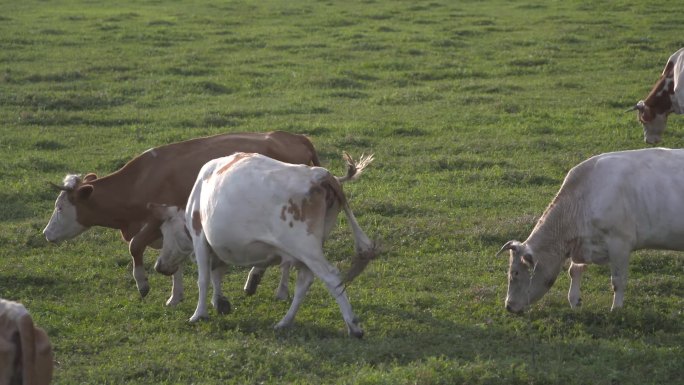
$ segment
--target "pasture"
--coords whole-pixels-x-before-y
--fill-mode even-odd
[[[612,1],[326,1],[47,1],[25,0],[0,3],[0,297],[22,302],[51,337],[57,359],[54,384],[245,384],[250,383],[441,384],[670,384],[680,381],[684,364],[684,260],[681,253],[649,250],[633,253],[624,309],[610,314],[612,295],[608,268],[591,265],[583,279],[583,307],[572,312],[566,299],[569,279],[563,272],[549,293],[521,317],[505,312],[507,258],[493,256],[508,239],[525,239],[573,165],[597,153],[646,147],[635,114],[622,112],[647,95],[670,54],[684,45],[681,7],[674,2]],[[152,271],[156,252],[146,251],[146,264],[152,290],[141,300],[131,274],[131,259],[118,231],[97,227],[59,246],[48,244],[40,233],[50,217],[57,194],[46,182],[59,183],[67,173],[111,173],[148,148],[185,139],[224,132],[277,130],[308,134],[326,167],[338,176],[344,172],[340,154],[375,153],[376,160],[359,181],[345,186],[353,210],[368,236],[381,240],[385,251],[346,290],[366,333],[362,340],[347,338],[339,308],[319,280],[314,283],[290,331],[272,330],[290,304],[273,299],[279,270],[269,269],[256,295],[248,297],[241,291],[248,269],[232,267],[223,282],[234,312],[196,324],[187,323],[197,302],[196,269],[189,264],[185,274],[186,298],[176,309],[163,306],[170,292],[170,279]],[[342,217],[326,244],[327,258],[344,268],[353,251],[352,237]],[[684,118],[672,115],[662,146],[683,147]]]

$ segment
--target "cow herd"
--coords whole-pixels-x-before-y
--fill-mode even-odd
[[[192,323],[208,316],[206,300],[209,280],[213,286],[212,305],[220,314],[230,311],[230,302],[221,293],[221,281],[228,264],[252,267],[244,291],[253,294],[267,266],[280,265],[282,275],[276,298],[288,299],[289,269],[298,270],[291,307],[275,328],[290,326],[315,276],[322,280],[337,302],[350,335],[360,338],[363,334],[345,293],[344,284],[354,279],[381,250],[363,231],[355,218],[341,185],[358,177],[373,160],[372,156],[362,157],[358,163],[346,155],[347,175],[338,178],[322,167],[312,142],[305,136],[278,131],[266,133],[225,134],[194,139],[153,148],[136,157],[114,173],[100,178],[94,174],[67,175],[61,185],[53,185],[59,192],[53,213],[43,232],[47,240],[55,243],[70,239],[95,226],[118,229],[129,246],[136,285],[143,298],[151,290],[143,266],[143,251],[148,247],[161,249],[154,270],[172,277],[172,293],[166,304],[175,305],[183,299],[182,268],[193,253],[197,262],[199,297]],[[509,251],[508,289],[505,304],[507,310],[518,313],[540,298],[550,289],[568,258],[571,281],[568,299],[572,308],[580,305],[580,278],[588,263],[609,264],[614,295],[612,310],[623,305],[629,255],[635,249],[684,250],[684,150],[654,148],[601,154],[585,160],[570,170],[559,191],[525,241],[508,241],[498,253]],[[644,129],[646,143],[660,142],[669,113],[684,114],[684,47],[669,57],[662,75],[646,99],[633,106]],[[353,235],[356,250],[349,269],[344,275],[324,257],[323,244],[336,223],[339,212],[343,210]],[[52,355],[46,335],[30,322],[30,317],[20,304],[0,302],[0,330],[27,330],[43,342],[30,344],[40,360]],[[0,333],[0,353],[20,351],[24,340],[11,342]]]

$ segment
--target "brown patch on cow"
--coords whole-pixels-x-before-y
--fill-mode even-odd
[[[652,89],[644,101],[646,107],[642,113],[640,110],[639,119],[642,123],[649,122],[657,115],[671,112],[672,108],[672,102],[669,95],[674,93],[674,83],[673,74],[674,62],[668,62],[661,76]]]
[[[229,170],[233,165],[239,161],[244,158],[251,157],[252,155],[253,154],[245,153],[238,153],[234,155],[232,160],[217,171],[216,174],[221,174]]]
[[[297,221],[304,221],[305,219],[301,209],[300,206],[295,203],[292,199],[289,199],[288,203],[289,205],[287,211],[288,213],[292,215],[293,219]]]
[[[201,219],[201,215],[199,211],[194,211],[192,215],[192,225],[193,229],[196,233],[196,235],[199,235],[202,229]]]
[[[280,217],[282,221],[286,221],[286,217],[285,212],[286,214],[287,207],[285,204],[282,208],[281,212]]]

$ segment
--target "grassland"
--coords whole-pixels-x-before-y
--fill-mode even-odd
[[[625,309],[610,314],[610,277],[606,268],[593,266],[584,277],[582,309],[572,312],[565,300],[569,280],[563,273],[547,296],[521,317],[504,311],[507,261],[493,256],[508,239],[524,239],[572,166],[594,153],[645,147],[636,118],[622,111],[647,94],[670,53],[683,46],[681,7],[674,2],[610,1],[327,1],[41,1],[1,2],[0,8],[0,297],[22,301],[50,336],[58,359],[55,384],[232,384],[261,383],[436,384],[681,384],[684,363],[684,263],[680,252],[644,251],[633,254]],[[108,174],[149,147],[214,133],[278,129],[310,135],[326,167],[341,173],[340,151],[375,153],[377,160],[362,180],[347,187],[352,206],[366,232],[383,242],[386,253],[348,288],[349,298],[367,333],[362,341],[346,338],[338,307],[319,281],[314,284],[291,331],[275,332],[272,328],[289,306],[272,298],[278,279],[274,269],[266,276],[257,295],[247,298],[240,290],[247,271],[237,267],[223,280],[235,310],[194,326],[186,322],[196,303],[195,269],[188,267],[186,300],[176,308],[164,307],[171,283],[151,269],[155,253],[148,250],[146,259],[152,291],[141,301],[134,284],[126,245],[115,230],[95,228],[60,246],[48,245],[41,236],[56,197],[45,182],[59,182],[67,172]],[[343,263],[352,250],[350,233],[341,225],[327,244],[329,259]],[[680,148],[684,142],[684,120],[673,116],[663,145]]]

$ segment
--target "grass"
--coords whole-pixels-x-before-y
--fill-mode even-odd
[[[609,2],[399,1],[195,1],[105,2],[62,0],[48,2],[27,0],[0,4],[0,176],[0,297],[22,301],[51,337],[58,363],[54,384],[324,383],[387,384],[651,384],[679,382],[684,361],[684,291],[680,253],[643,250],[632,255],[625,309],[610,314],[610,275],[605,267],[592,266],[583,279],[583,309],[571,311],[565,298],[569,280],[563,273],[549,293],[524,316],[511,316],[503,310],[507,263],[493,254],[509,239],[524,240],[570,168],[595,153],[645,147],[636,117],[621,112],[646,95],[669,55],[684,44],[680,36],[681,14],[675,3],[656,4],[627,0]],[[186,300],[176,308],[164,307],[171,283],[150,268],[156,253],[148,250],[146,262],[153,291],[142,301],[136,292],[126,246],[114,230],[95,228],[57,248],[41,238],[56,196],[45,183],[60,181],[67,172],[109,174],[149,147],[214,133],[278,129],[310,135],[324,164],[337,174],[342,173],[341,152],[377,154],[375,163],[362,180],[347,187],[353,209],[366,232],[382,241],[386,251],[347,290],[367,334],[362,341],[347,339],[338,307],[319,281],[313,285],[291,331],[271,330],[289,306],[273,299],[278,273],[270,270],[255,297],[245,297],[240,290],[247,270],[235,267],[223,282],[235,310],[195,326],[187,323],[196,303],[195,269],[188,267]],[[353,250],[343,219],[327,244],[328,259],[342,263]],[[681,118],[671,117],[664,146],[681,148],[684,140]]]

